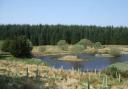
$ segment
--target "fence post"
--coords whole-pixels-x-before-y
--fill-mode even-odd
[[[99,70],[99,79],[101,76],[101,72]]]
[[[102,87],[102,89],[104,89],[105,84],[105,80],[103,76]]]
[[[29,76],[29,72],[28,67],[27,65],[26,72],[26,78],[27,80]]]
[[[95,70],[95,75],[97,72],[95,68]]]
[[[88,75],[88,79],[90,82],[90,72]]]
[[[37,65],[36,72],[36,80],[39,80],[40,75],[39,74],[39,65]]]
[[[90,89],[90,80],[88,78],[88,84],[87,89]]]
[[[105,86],[107,89],[108,85],[108,78],[106,74],[106,78],[105,76],[106,80]]]
[[[18,65],[16,65],[16,75],[14,76],[18,77],[18,71],[19,73],[18,69]]]

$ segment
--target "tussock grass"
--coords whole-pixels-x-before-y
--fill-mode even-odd
[[[115,56],[113,57],[117,57],[121,56],[121,50],[117,48],[112,47],[110,50],[110,55]]]

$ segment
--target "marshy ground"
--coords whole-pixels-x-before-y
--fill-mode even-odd
[[[1,75],[5,75],[11,77],[13,77],[15,82],[15,77],[21,78],[22,77],[26,77],[32,81],[36,82],[35,81],[36,79],[40,81],[40,83],[38,83],[40,87],[40,89],[88,89],[89,86],[90,88],[91,89],[106,89],[107,86],[107,89],[128,89],[128,83],[127,78],[123,78],[121,77],[120,81],[119,78],[114,78],[111,76],[106,75],[105,73],[99,72],[80,72],[82,71],[71,69],[73,70],[65,70],[62,68],[58,69],[54,69],[56,68],[46,66],[45,64],[38,59],[18,59],[14,57],[11,56],[5,57],[4,58],[0,60],[0,73]],[[26,81],[27,80],[21,79],[22,81]],[[38,82],[34,83],[37,84],[37,83]],[[14,82],[9,82],[12,83]]]

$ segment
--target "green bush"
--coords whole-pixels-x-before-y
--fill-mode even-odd
[[[121,52],[120,49],[116,48],[111,48],[109,53],[111,53],[109,54],[115,57],[117,57],[121,56]]]
[[[11,40],[7,40],[9,39],[5,40],[4,40],[1,46],[1,50],[4,52],[9,52],[9,48],[10,46]]]
[[[80,45],[76,44],[78,45],[73,45],[70,50],[75,53],[77,53],[81,52],[85,49],[83,45]]]
[[[16,57],[31,57],[32,56],[31,52],[32,48],[32,44],[31,41],[24,36],[20,36],[15,38],[11,41],[10,45],[10,49],[9,50],[12,55]]]
[[[88,47],[86,46],[91,46],[92,44],[92,42],[90,40],[86,39],[82,39],[76,44],[81,45],[83,45],[85,49],[86,48]]]
[[[118,78],[120,73],[121,77],[126,78],[128,78],[128,68],[127,70],[128,63],[126,62],[127,63],[123,62],[125,63],[116,63],[111,65],[106,69],[102,72],[107,73],[105,74],[110,75],[115,78]]]
[[[68,50],[68,44],[65,40],[61,40],[57,42],[58,47],[59,47],[63,50]]]
[[[112,77],[117,78],[120,72],[117,68],[118,67],[112,66],[110,67],[109,67],[105,70],[104,71],[107,75],[111,75]]]
[[[97,49],[100,48],[102,48],[102,44],[99,42],[95,42],[97,43],[94,43],[93,47]]]

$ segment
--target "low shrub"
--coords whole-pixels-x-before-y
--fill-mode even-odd
[[[59,47],[63,50],[68,50],[68,44],[65,40],[61,40],[57,42],[58,47]]]
[[[128,68],[128,63],[126,62],[123,63],[116,63],[111,65],[106,69],[102,72],[104,72],[109,75],[113,76],[114,78],[118,78],[120,73],[121,77],[128,78],[128,71],[127,66]]]
[[[117,57],[121,56],[121,52],[120,49],[116,48],[111,48],[109,54],[115,57]]]
[[[73,45],[70,49],[72,52],[77,53],[81,52],[85,49],[83,45],[80,45],[76,44],[78,45]]]
[[[90,40],[86,39],[82,39],[76,44],[81,45],[83,45],[85,49],[86,48],[88,47],[86,46],[91,46],[92,44],[92,42]]]
[[[112,66],[110,67],[109,67],[105,70],[104,71],[107,75],[111,75],[112,77],[117,78],[119,73],[120,73],[118,69],[117,68],[117,67]]]
[[[93,47],[97,49],[100,48],[102,48],[102,44],[99,42],[97,42],[93,44]]]

